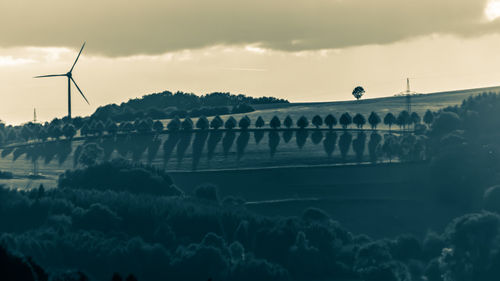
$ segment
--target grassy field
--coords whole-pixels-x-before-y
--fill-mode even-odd
[[[227,196],[239,197],[247,199],[246,207],[261,214],[276,216],[299,216],[307,207],[316,207],[326,211],[336,220],[354,232],[365,233],[373,237],[391,237],[403,233],[412,233],[424,236],[427,230],[442,231],[442,227],[453,218],[459,215],[460,211],[450,206],[445,206],[434,199],[434,194],[429,187],[429,166],[425,161],[416,163],[397,163],[350,165],[332,167],[322,166],[293,168],[251,169],[235,171],[193,172],[172,172],[171,175],[176,183],[191,192],[195,187],[205,183],[211,183],[217,186],[221,200]]]
[[[269,122],[274,115],[279,117],[282,122],[288,114],[293,118],[294,122],[303,115],[311,121],[312,117],[317,114],[324,118],[327,115],[331,113],[338,119],[342,113],[348,112],[353,116],[357,113],[361,113],[367,118],[372,111],[377,112],[382,119],[389,111],[396,115],[407,108],[406,97],[400,96],[392,96],[392,97],[369,99],[362,99],[358,101],[327,102],[321,103],[300,103],[278,104],[254,105],[256,111],[245,114],[238,114],[232,115],[238,120],[245,115],[248,115],[254,123],[258,116],[262,116],[268,126]],[[445,107],[450,106],[460,105],[465,98],[487,92],[500,92],[500,87],[491,87],[489,88],[484,88],[447,92],[424,94],[412,96],[412,111],[417,112],[422,118],[426,110],[436,111]],[[227,119],[229,115],[223,117],[223,120]],[[169,120],[164,120],[165,125]]]
[[[269,131],[227,134],[192,134],[181,139],[173,146],[164,146],[168,139],[168,133],[156,139],[149,137],[117,140],[114,144],[102,139],[101,144],[106,152],[107,158],[122,157],[151,164],[170,171],[238,169],[319,165],[336,165],[344,163],[341,159],[338,145],[335,146],[330,158],[326,152],[325,143],[329,132],[323,131],[321,133],[310,130],[306,137],[298,138],[296,132],[279,131],[277,137],[271,135]],[[283,120],[289,114],[296,120],[303,114],[310,119],[316,114],[323,116],[332,113],[339,117],[342,112],[363,113],[366,117],[372,110],[383,116],[387,111],[396,113],[406,108],[406,101],[404,97],[390,97],[384,98],[341,102],[262,105],[257,107],[257,111],[247,114],[254,120],[261,115],[267,122],[276,114]],[[32,162],[22,150],[3,151],[0,160],[0,170],[13,172],[17,178],[13,180],[0,180],[0,182],[14,186],[32,187],[41,182],[49,186],[55,186],[58,174],[65,170],[74,168],[74,153],[77,147],[84,143],[79,139],[69,145],[65,143],[54,145],[43,159],[38,160],[39,169],[49,179],[41,180],[32,180],[25,178],[32,170]],[[458,105],[467,97],[489,91],[500,91],[499,87],[422,95],[412,97],[412,109],[422,115],[427,109],[436,110],[448,106]],[[355,163],[351,147],[346,162]],[[335,133],[337,143],[342,133],[338,129]],[[368,161],[366,148],[362,162]],[[353,131],[353,140],[358,136]],[[366,131],[368,142],[370,132]],[[234,115],[238,118],[242,115]]]

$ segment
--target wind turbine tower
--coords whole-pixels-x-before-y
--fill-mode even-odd
[[[85,46],[85,42],[84,42],[78,55],[74,63],[71,68],[67,73],[63,74],[56,74],[37,76],[33,78],[37,78],[58,77],[67,77],[68,85],[68,119],[71,119],[71,83],[73,83],[76,87],[79,92],[82,96],[85,101],[86,101],[88,105],[89,103],[87,99],[73,78],[72,72]]]

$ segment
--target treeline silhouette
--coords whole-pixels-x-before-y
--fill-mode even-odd
[[[10,250],[29,256],[43,267],[58,272],[76,268],[100,281],[132,274],[140,280],[296,280],[496,280],[500,269],[497,265],[500,255],[500,214],[488,212],[466,214],[450,222],[442,233],[429,232],[423,240],[411,235],[401,235],[393,239],[373,239],[365,235],[353,234],[336,222],[327,213],[315,208],[308,208],[299,217],[266,217],[247,211],[244,199],[231,197],[219,198],[216,187],[208,185],[198,187],[193,193],[180,196],[160,196],[134,191],[97,188],[84,185],[80,188],[60,186],[56,189],[46,190],[42,187],[28,191],[0,189],[0,234],[0,243]],[[99,169],[103,181],[114,178],[114,162],[85,169]],[[484,206],[499,206],[485,197]],[[93,173],[81,172],[89,181]],[[117,163],[118,167],[126,167],[125,163]],[[136,166],[128,164],[129,170]]]
[[[500,97],[494,93],[486,93],[466,99],[460,106],[449,107],[441,110],[435,114],[435,119],[427,135],[427,153],[431,162],[434,189],[443,200],[451,204],[458,204],[470,208],[477,208],[482,201],[485,190],[491,186],[498,184],[498,175],[500,171],[500,145],[499,141],[500,137],[500,120],[497,115],[500,110]]]
[[[282,122],[278,116],[274,116],[268,123],[260,116],[254,122],[247,116],[243,116],[239,121],[231,116],[224,121],[218,114],[209,121],[204,115],[199,116],[195,124],[189,116],[182,118],[176,115],[168,122],[166,129],[162,122],[158,120],[154,121],[153,118],[137,118],[132,122],[122,122],[118,123],[109,118],[101,120],[77,117],[69,121],[65,119],[56,119],[42,124],[30,122],[22,126],[6,126],[0,122],[0,145],[26,142],[32,140],[46,141],[50,139],[57,140],[63,137],[72,140],[79,132],[81,136],[96,136],[137,133],[142,134],[156,134],[168,131],[177,131],[181,130],[188,131],[195,130],[222,129],[231,130],[235,129],[246,130],[252,128],[263,129],[267,126],[272,129],[284,128],[289,129],[306,129],[309,125],[309,121],[306,116],[302,116],[295,122],[290,116],[286,116]],[[367,119],[359,113],[353,117],[347,112],[341,115],[338,122],[334,114],[329,114],[323,118],[318,115],[313,116],[311,124],[319,130],[323,125],[333,130],[338,123],[345,131],[352,123],[359,129],[363,129],[367,121],[372,130],[376,130],[382,121],[378,114],[373,111]],[[410,114],[406,111],[402,111],[396,116],[388,112],[383,119],[383,123],[390,128],[394,125],[398,125],[401,130],[408,129],[413,125],[413,130],[422,133],[433,121],[433,115],[429,110],[424,117],[424,121],[428,126],[421,124],[421,117],[415,112]]]
[[[112,104],[100,107],[91,115],[91,119],[105,121],[109,119],[116,121],[128,121],[140,118],[167,119],[176,116],[183,118],[187,116],[193,117],[221,115],[231,113],[244,113],[253,111],[252,104],[288,103],[287,100],[270,97],[261,97],[257,98],[246,96],[241,94],[237,95],[226,93],[216,92],[200,96],[190,93],[179,92],[173,93],[165,90],[164,92],[147,95],[140,98],[132,99],[119,105]],[[231,112],[228,108],[232,108]]]

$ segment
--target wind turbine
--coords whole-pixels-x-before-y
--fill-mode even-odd
[[[68,118],[71,119],[71,81],[74,84],[86,102],[89,104],[89,103],[87,99],[75,81],[72,76],[72,72],[85,46],[85,42],[84,42],[78,55],[74,63],[69,71],[65,74],[56,74],[37,76],[33,78],[40,78],[55,77],[66,76],[68,80]]]

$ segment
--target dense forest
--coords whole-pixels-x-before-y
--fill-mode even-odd
[[[216,186],[199,186],[192,194],[184,194],[176,187],[168,180],[158,181],[158,177],[165,178],[164,174],[151,168],[135,166],[125,162],[113,161],[62,175],[59,188],[47,191],[42,187],[29,192],[1,190],[0,195],[2,221],[0,241],[8,250],[31,257],[27,262],[40,264],[46,271],[30,266],[21,270],[31,272],[33,279],[42,272],[54,276],[70,269],[80,271],[92,280],[111,280],[112,277],[132,275],[139,280],[385,280],[449,280],[494,280],[500,273],[497,264],[500,259],[498,243],[500,236],[500,216],[493,212],[499,209],[490,201],[498,198],[498,189],[488,191],[485,201],[488,211],[466,214],[450,222],[442,233],[429,232],[427,236],[422,238],[406,234],[390,239],[373,239],[365,235],[352,233],[334,221],[331,216],[318,209],[307,208],[300,217],[270,218],[246,211],[243,198],[219,198]],[[124,175],[141,175],[140,179],[157,183],[163,190],[137,188],[138,179],[125,189],[115,179]],[[59,278],[53,280],[88,280]],[[100,183],[96,178],[101,178],[108,182]]]
[[[261,97],[257,98],[246,96],[241,94],[237,95],[226,93],[215,92],[199,96],[191,93],[178,92],[174,93],[167,91],[146,95],[140,98],[132,99],[119,105],[113,104],[100,107],[91,116],[92,119],[105,121],[109,119],[116,121],[129,121],[138,118],[166,119],[177,116],[183,118],[187,116],[192,117],[222,115],[232,113],[244,113],[253,111],[252,104],[288,103],[287,100],[270,97]]]

